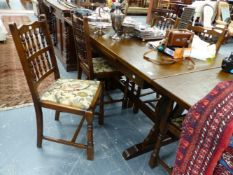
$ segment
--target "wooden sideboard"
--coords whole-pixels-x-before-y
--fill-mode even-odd
[[[91,9],[95,9],[96,7],[100,5],[102,0],[92,0],[89,2],[81,2],[81,3],[76,0],[71,0],[71,4],[70,2],[69,5],[64,5],[58,2],[58,0],[38,0],[39,12],[41,14],[45,14],[47,18],[54,46],[55,46],[55,52],[58,59],[60,59],[66,71],[70,71],[77,70],[77,63],[75,47],[74,42],[72,25],[70,24],[70,20],[67,21],[66,19],[71,17],[71,10],[75,7],[80,7],[80,6]],[[65,3],[68,3],[64,0],[62,1]]]
[[[61,61],[66,70],[66,71],[70,71],[77,70],[77,64],[76,55],[73,36],[73,32],[72,28],[65,20],[66,17],[70,17],[70,11],[71,9],[62,5],[57,1],[51,0],[43,0],[43,13],[45,13],[49,24],[49,28],[51,33],[52,38],[55,49],[56,55]]]

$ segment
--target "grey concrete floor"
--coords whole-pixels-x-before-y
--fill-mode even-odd
[[[106,106],[105,125],[100,127],[95,118],[94,125],[95,159],[91,161],[86,160],[86,155],[84,150],[71,147],[50,142],[44,141],[41,149],[36,147],[36,130],[34,110],[33,107],[28,107],[12,110],[0,112],[0,175],[27,175],[38,174],[43,175],[47,174],[62,175],[85,174],[89,175],[112,174],[120,175],[151,174],[166,174],[160,166],[153,169],[149,169],[148,162],[150,153],[138,157],[128,161],[124,160],[121,154],[123,150],[132,145],[143,140],[152,126],[152,124],[143,113],[133,114],[132,109],[122,110],[120,104]],[[60,122],[54,121],[54,112],[49,110],[44,110],[44,125],[45,123],[44,133],[48,135],[64,138],[71,138],[73,132],[79,119],[79,117],[65,113],[62,113]],[[176,147],[176,142],[162,149],[162,155],[171,165],[174,159],[174,154]],[[85,124],[80,136],[79,141],[85,141]]]

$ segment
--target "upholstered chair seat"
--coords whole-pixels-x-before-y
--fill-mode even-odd
[[[68,106],[78,108],[82,110],[88,110],[92,103],[93,103],[94,97],[100,85],[99,81],[82,80],[70,79],[59,79],[46,90],[44,92],[41,96],[41,101],[43,101],[43,103],[50,102]]]
[[[107,57],[105,57],[99,56],[101,57],[94,57],[92,53],[95,49],[92,47],[94,46],[92,42],[91,41],[89,26],[88,21],[88,17],[78,12],[75,12],[72,17],[73,31],[75,48],[76,48],[77,61],[78,79],[84,78],[82,76],[83,72],[84,73],[86,77],[85,78],[89,80],[97,80],[101,81],[104,87],[104,93],[106,98],[105,99],[104,103],[107,104],[111,103],[120,102],[123,100],[121,99],[112,99],[110,95],[107,91],[109,89],[116,88],[123,89],[122,85],[120,80],[122,75],[120,71],[119,71],[111,65],[111,62],[107,62],[112,60],[110,56],[110,60],[107,55],[100,52],[99,55],[103,55]]]
[[[95,75],[97,73],[112,72],[117,70],[113,67],[113,66],[109,64],[107,60],[101,57],[95,57],[97,58],[93,58],[93,67]]]

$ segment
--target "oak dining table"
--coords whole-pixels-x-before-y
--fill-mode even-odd
[[[153,127],[143,141],[132,146],[123,151],[123,157],[127,160],[140,155],[151,150],[153,150],[149,163],[151,167],[153,167],[158,164],[157,160],[164,135],[166,134],[166,129],[167,120],[174,110],[174,103],[178,104],[183,109],[187,109],[187,110],[206,94],[219,82],[227,80],[233,80],[233,76],[230,74],[222,72],[221,67],[221,63],[224,55],[219,54],[213,59],[209,61],[204,61],[193,59],[195,64],[191,69],[188,61],[177,62],[173,64],[163,65],[156,64],[144,59],[143,54],[149,50],[146,44],[148,42],[144,42],[138,38],[115,40],[111,38],[112,32],[109,32],[103,35],[90,34],[90,39],[91,43],[101,54],[105,55],[109,62],[115,66],[128,78],[139,86],[143,87],[145,84],[162,96],[156,106],[155,112],[147,112],[149,110],[143,102],[139,100],[139,107],[154,123]],[[169,57],[168,56],[155,50],[151,57],[158,59]]]

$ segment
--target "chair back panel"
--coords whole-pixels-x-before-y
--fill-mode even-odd
[[[83,16],[85,17],[78,16],[74,14],[73,17],[72,21],[73,25],[73,29],[75,44],[76,49],[77,61],[83,71],[88,77],[88,79],[93,79],[94,77],[93,65],[92,61],[92,57],[90,41],[89,36],[89,30],[88,21],[87,17]]]
[[[211,44],[216,44],[216,53],[217,53],[224,40],[225,35],[226,31],[225,29],[220,30],[210,29],[204,28],[200,26],[195,26],[189,25],[188,28],[189,30],[194,32],[194,33],[200,37],[200,39],[201,39]]]
[[[9,25],[10,30],[20,59],[27,81],[31,92],[37,96],[39,95],[37,89],[37,88],[42,81],[51,74],[54,74],[56,80],[60,77],[54,52],[52,43],[48,29],[47,24],[45,19],[41,21],[37,21],[32,23],[28,25],[24,25],[18,28],[15,23]]]
[[[223,17],[222,12],[223,11],[225,11],[226,14],[230,14],[230,7],[228,2],[220,1],[219,0],[217,11],[216,20],[223,21],[227,20],[222,18]]]
[[[177,27],[179,29],[186,29],[188,27],[191,22],[191,20],[195,12],[195,8],[189,7],[185,7],[184,10],[181,15],[180,21]]]
[[[166,18],[162,16],[155,16],[155,17],[152,23],[152,26],[154,26],[162,30],[170,29],[174,28],[176,21],[174,19],[170,18]]]

